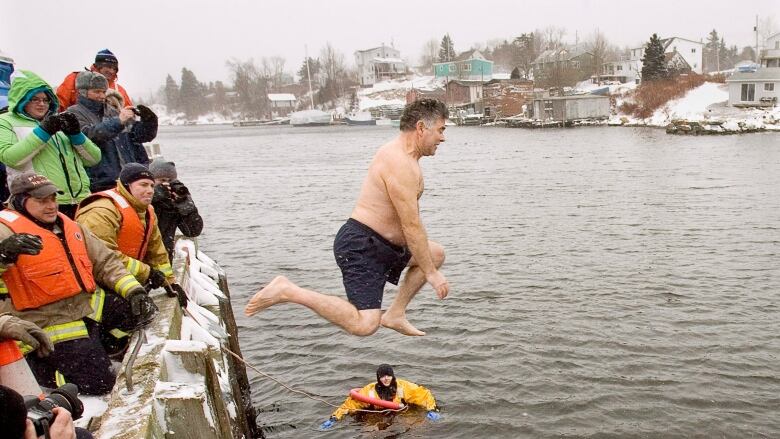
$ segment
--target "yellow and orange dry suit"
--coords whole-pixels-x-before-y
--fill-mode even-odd
[[[406,405],[415,405],[423,407],[428,411],[436,409],[436,402],[431,392],[424,387],[408,381],[400,379],[396,379],[397,385],[397,390],[393,402]],[[358,401],[349,396],[340,407],[331,415],[340,421],[345,415],[353,411],[370,408],[371,404]],[[380,399],[375,389],[376,382],[367,385],[358,392],[372,398]]]

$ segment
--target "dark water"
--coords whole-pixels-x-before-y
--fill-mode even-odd
[[[598,128],[534,131],[493,128],[451,128],[436,157],[422,159],[427,188],[420,205],[429,236],[444,245],[448,256],[443,270],[453,287],[449,298],[440,302],[427,286],[410,305],[409,320],[429,334],[422,338],[407,338],[385,328],[368,338],[349,336],[297,305],[280,305],[247,320],[241,312],[248,297],[276,274],[283,274],[303,286],[343,296],[339,272],[332,255],[333,236],[351,210],[368,163],[376,147],[396,134],[393,129],[374,127],[279,128],[187,127],[164,129],[158,139],[194,193],[207,225],[201,244],[228,272],[245,356],[262,371],[339,404],[350,389],[371,382],[377,364],[391,362],[399,376],[430,387],[444,411],[441,423],[421,422],[424,412],[398,417],[388,429],[346,418],[333,432],[321,433],[314,429],[333,409],[290,392],[250,371],[255,403],[268,438],[327,438],[703,437],[780,437],[780,308],[780,136],[774,134],[719,137],[675,137],[650,129]],[[394,297],[395,288],[386,289],[385,305]]]

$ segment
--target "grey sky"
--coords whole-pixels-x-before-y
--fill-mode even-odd
[[[178,82],[183,65],[193,70],[200,81],[229,80],[225,61],[232,57],[244,59],[278,55],[286,58],[286,70],[293,72],[303,61],[305,44],[311,56],[316,56],[327,40],[344,54],[347,63],[354,64],[354,50],[393,43],[405,58],[417,64],[424,43],[433,38],[440,40],[444,33],[451,33],[457,52],[492,39],[510,39],[522,33],[551,26],[566,28],[566,41],[586,40],[596,28],[601,30],[612,44],[634,46],[642,45],[654,31],[662,37],[673,35],[696,40],[703,39],[713,27],[724,37],[727,45],[754,45],[753,27],[756,15],[774,18],[775,29],[780,31],[780,0],[749,0],[740,2],[720,0],[693,1],[681,0],[554,0],[461,2],[390,0],[384,2],[348,0],[342,1],[155,0],[137,0],[121,2],[41,0],[9,0],[0,7],[0,49],[15,58],[17,68],[34,70],[56,87],[67,73],[90,65],[96,52],[104,47],[112,50],[120,60],[119,80],[133,96],[146,95],[164,83],[165,75],[170,73]]]

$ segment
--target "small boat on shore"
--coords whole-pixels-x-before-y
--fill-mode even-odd
[[[377,124],[376,120],[372,117],[370,113],[366,112],[362,112],[346,116],[344,119],[347,125],[370,125],[372,126]]]
[[[290,114],[290,124],[293,126],[324,126],[332,124],[332,117],[330,113],[318,110],[303,110],[305,111],[294,112]]]

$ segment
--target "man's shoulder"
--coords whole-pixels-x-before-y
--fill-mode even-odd
[[[101,214],[107,214],[106,210],[118,216],[118,212],[112,200],[106,196],[98,193],[93,193],[88,198],[83,201],[79,208],[76,218],[77,220],[83,216],[93,213]]]

